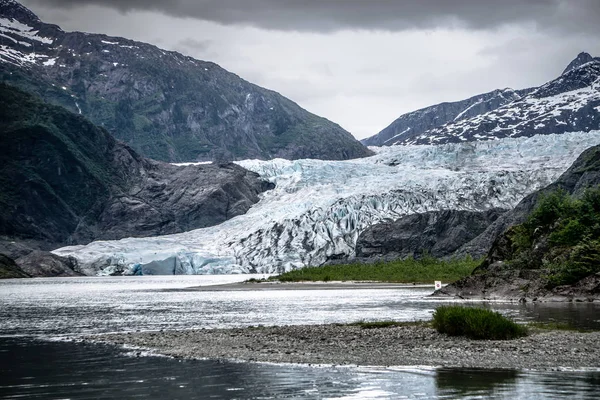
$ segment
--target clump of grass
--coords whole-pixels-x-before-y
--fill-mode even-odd
[[[310,267],[292,271],[271,278],[269,279],[284,282],[319,281],[368,281],[414,283],[431,283],[435,280],[446,282],[452,282],[471,274],[475,267],[479,265],[480,261],[467,257],[463,259],[440,260],[430,256],[425,256],[418,259],[410,259],[385,262],[379,262],[372,264],[358,264],[330,265],[318,267]]]
[[[428,322],[418,321],[404,322],[389,320],[384,321],[361,321],[353,322],[346,325],[353,326],[357,326],[363,329],[376,329],[393,327],[406,326],[417,326],[426,325]]]
[[[472,339],[483,340],[506,340],[526,336],[528,332],[527,328],[512,321],[501,315],[500,313],[485,309],[460,306],[441,306],[436,309],[433,315],[433,326],[438,332],[447,334],[451,336],[465,336]]]

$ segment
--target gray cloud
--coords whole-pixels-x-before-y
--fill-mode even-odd
[[[596,0],[399,0],[300,0],[126,0],[29,0],[28,3],[37,3],[46,7],[70,8],[89,5],[104,6],[124,12],[144,10],[159,12],[167,15],[204,20],[226,25],[246,25],[267,29],[299,31],[335,31],[345,29],[360,29],[398,31],[408,29],[456,26],[473,29],[490,29],[509,24],[534,23],[538,29],[563,30],[582,32],[600,32],[600,1]]]
[[[213,43],[211,40],[199,40],[191,38],[187,38],[182,40],[177,43],[182,47],[191,49],[196,51],[203,52],[204,52],[210,48]]]

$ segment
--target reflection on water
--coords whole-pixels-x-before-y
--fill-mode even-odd
[[[488,370],[483,374],[481,370],[467,369],[460,370],[454,369],[437,369],[436,383],[438,388],[441,393],[452,393],[461,395],[464,398],[468,396],[483,396],[483,398],[489,397],[497,391],[503,392],[503,388],[514,387],[519,377],[519,372],[515,370]]]
[[[111,347],[39,340],[65,334],[144,330],[207,328],[240,326],[330,323],[363,320],[428,320],[434,308],[446,301],[427,298],[432,288],[334,290],[213,291],[209,292],[163,290],[240,281],[248,276],[182,276],[174,277],[84,278],[13,280],[0,281],[0,398],[57,399],[171,398],[192,399],[340,398],[349,399],[386,398],[489,398],[594,399],[600,391],[600,373],[566,372],[533,373],[518,371],[505,371],[411,368],[328,368],[208,361],[185,361],[159,357],[136,357]],[[600,327],[600,308],[598,304],[532,304],[468,303],[492,307],[519,320],[542,320],[568,322],[584,327]]]
[[[529,372],[498,370],[479,370],[439,369],[436,378],[438,393],[441,397],[449,396],[453,398],[459,397],[463,399],[510,398],[537,399],[588,399],[597,398],[600,390],[600,372],[579,373],[575,372]]]
[[[1,338],[0,343],[0,398],[7,399],[25,398],[30,399],[216,399],[383,399],[391,398],[448,399],[534,399],[596,399],[600,388],[600,373],[563,372],[557,373],[534,373],[507,371],[440,369],[442,370],[386,368],[317,367],[267,364],[180,360],[162,357],[139,357],[108,346],[58,342],[49,342],[20,338]]]
[[[522,305],[518,308],[525,310],[522,314],[528,320],[534,321],[567,323],[576,327],[583,328],[600,329],[600,303],[530,303]]]

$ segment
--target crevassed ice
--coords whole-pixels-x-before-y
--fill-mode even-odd
[[[396,219],[407,214],[446,209],[465,210],[484,210],[494,207],[512,208],[526,195],[549,184],[568,168],[584,149],[600,143],[600,131],[594,131],[492,141],[437,145],[383,147],[373,157],[344,161],[300,160],[293,161],[278,159],[268,161],[250,160],[237,163],[275,183],[276,188],[263,194],[260,201],[244,215],[236,217],[217,226],[172,235],[149,238],[129,238],[116,241],[98,241],[85,246],[68,247],[56,250],[56,254],[74,256],[89,273],[101,273],[113,270],[117,266],[131,272],[138,265],[156,264],[177,265],[176,272],[190,274],[235,273],[272,273],[321,264],[333,255],[353,255],[356,241],[360,232],[370,225],[386,220]]]

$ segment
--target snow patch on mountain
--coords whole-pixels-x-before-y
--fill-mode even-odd
[[[37,41],[46,44],[53,44],[53,39],[45,37],[38,36],[38,31],[34,28],[27,25],[16,20],[0,17],[0,32],[7,34],[11,34],[19,36],[25,39]]]
[[[393,220],[407,214],[437,210],[486,210],[493,207],[512,208],[526,195],[554,181],[576,158],[584,149],[600,143],[600,130],[586,133],[574,133],[456,144],[384,147],[374,157],[345,161],[300,160],[293,161],[278,159],[269,161],[251,160],[237,162],[242,166],[258,173],[264,178],[276,184],[276,188],[263,194],[261,200],[244,215],[233,218],[219,225],[179,234],[149,238],[129,238],[116,241],[98,241],[85,246],[65,247],[54,252],[59,255],[76,257],[87,273],[110,273],[116,270],[131,273],[149,268],[191,274],[234,273],[272,273],[321,264],[329,258],[354,254],[357,237],[366,227],[384,220]]]
[[[453,119],[454,121],[459,120],[470,110],[479,105],[482,104],[483,100],[484,99],[479,99],[474,103],[461,112]]]
[[[384,144],[391,142],[398,137],[402,136],[403,135],[411,130],[410,126],[409,128],[407,128],[403,131],[395,135],[391,138],[385,141]]]

